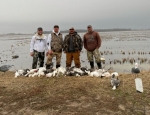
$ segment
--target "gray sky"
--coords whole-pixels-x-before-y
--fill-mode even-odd
[[[53,25],[57,24],[59,25],[61,30],[65,30],[72,26],[76,29],[86,29],[87,25],[91,24],[94,28],[98,29],[117,28],[131,28],[133,29],[150,28],[150,0],[0,0],[0,32],[1,34],[14,32],[15,33],[33,33],[39,26],[43,27],[44,30],[48,30],[48,31],[53,29]]]

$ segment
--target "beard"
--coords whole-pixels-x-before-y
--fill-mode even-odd
[[[38,35],[42,35],[44,33],[38,33]]]

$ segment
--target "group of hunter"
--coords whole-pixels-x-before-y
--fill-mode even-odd
[[[46,69],[49,69],[52,63],[52,60],[55,56],[56,58],[56,68],[60,67],[61,65],[61,61],[62,53],[63,51],[66,55],[66,68],[72,67],[71,66],[73,59],[74,61],[75,65],[78,69],[79,68],[81,67],[80,58],[80,53],[82,49],[83,45],[87,52],[87,57],[90,63],[91,69],[94,69],[94,62],[93,55],[99,69],[103,68],[102,67],[100,58],[100,54],[99,49],[101,45],[102,42],[100,36],[98,32],[94,31],[91,25],[87,26],[87,33],[84,34],[83,39],[80,36],[75,30],[72,26],[69,30],[69,33],[65,36],[62,35],[62,33],[60,33],[59,26],[57,25],[55,25],[52,32],[47,37],[43,34],[43,30],[40,26],[37,30],[37,33],[32,37],[30,45],[30,54],[33,58],[32,69],[33,69],[37,68],[37,62],[39,65],[39,67],[43,67],[44,64],[45,52],[46,54],[47,59],[46,64]],[[39,64],[38,62],[39,59]]]

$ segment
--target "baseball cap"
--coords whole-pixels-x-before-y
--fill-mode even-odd
[[[54,25],[54,28],[59,28],[59,26],[58,25]]]
[[[74,28],[72,27],[70,28],[68,29],[70,30],[74,30]]]
[[[42,27],[40,27],[36,30],[40,31],[41,30],[42,31],[43,30]]]
[[[87,28],[92,28],[92,26],[90,25],[88,25]]]

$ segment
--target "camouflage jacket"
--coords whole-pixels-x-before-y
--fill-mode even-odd
[[[72,34],[73,41],[73,45],[75,46],[73,46],[75,50],[75,51],[79,51],[77,50],[81,51],[83,46],[83,43],[81,37],[76,33],[78,32],[74,32],[73,36]],[[69,34],[65,36],[63,46],[63,51],[69,52],[70,38],[71,35]]]
[[[52,51],[57,52],[62,52],[63,44],[63,38],[61,33],[58,34],[58,37],[55,33],[51,33],[51,38],[52,36],[51,41],[51,47]]]

